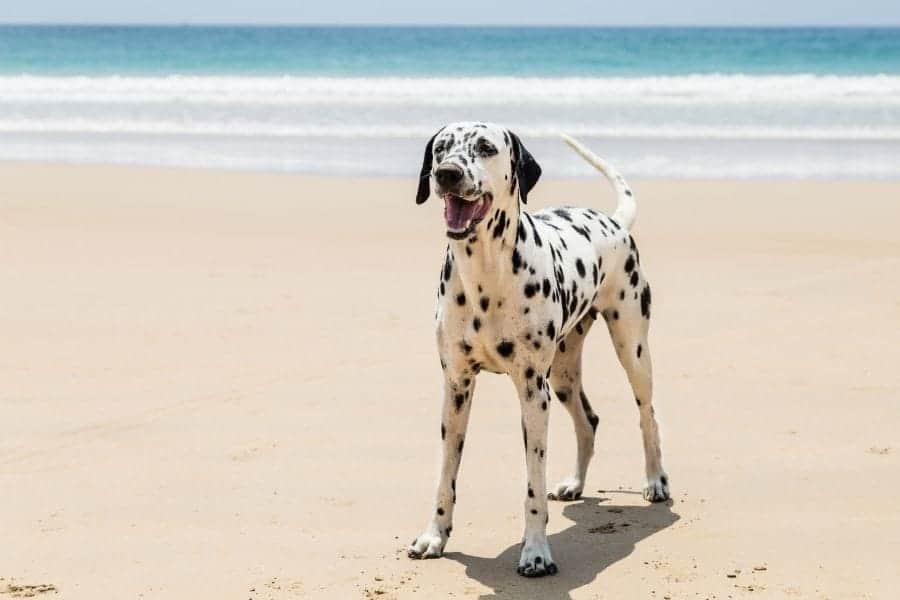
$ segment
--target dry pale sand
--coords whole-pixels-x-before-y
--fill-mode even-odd
[[[524,474],[517,401],[506,378],[482,375],[460,476],[456,525],[445,559],[408,561],[403,547],[422,528],[431,510],[439,441],[439,373],[431,322],[443,241],[439,205],[414,206],[414,181],[335,179],[269,174],[5,164],[0,172],[0,594],[69,598],[548,598],[897,598],[900,586],[900,184],[638,182],[637,240],[654,293],[653,342],[658,411],[674,497],[670,506],[645,504],[640,496],[642,457],[636,411],[604,333],[596,329],[587,348],[587,389],[601,417],[598,447],[584,501],[551,504],[550,538],[562,572],[541,580],[520,579],[514,569],[521,529]],[[611,194],[600,181],[542,181],[532,204],[571,203],[610,208]],[[565,476],[575,451],[568,416],[556,405],[551,417],[550,480]]]

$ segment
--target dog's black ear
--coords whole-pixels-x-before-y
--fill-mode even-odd
[[[432,151],[434,140],[440,131],[438,131],[428,142],[425,149],[423,162],[420,173],[416,198],[416,204],[422,204],[427,200],[430,194],[430,179],[433,160],[433,153]]]
[[[515,185],[516,179],[518,182],[520,197],[523,203],[527,203],[527,195],[540,178],[542,171],[540,166],[523,144],[516,134],[509,132],[512,147],[511,152],[511,168],[513,180],[511,186]]]

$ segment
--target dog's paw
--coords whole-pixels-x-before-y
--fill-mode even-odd
[[[428,531],[422,534],[412,541],[407,550],[408,557],[414,559],[441,558],[446,541],[440,534]]]
[[[542,541],[524,542],[517,570],[518,574],[527,577],[541,577],[547,575],[553,575],[557,573],[558,569],[551,556],[549,545],[544,537]]]
[[[570,477],[558,483],[548,491],[547,495],[548,499],[554,500],[565,501],[577,500],[581,498],[584,486],[582,481],[574,477]]]
[[[650,502],[664,502],[670,498],[667,474],[663,473],[655,477],[648,479],[648,483],[643,492],[644,499]]]

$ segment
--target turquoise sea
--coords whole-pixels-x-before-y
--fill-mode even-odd
[[[900,28],[605,28],[0,26],[0,159],[13,159],[266,169],[335,174],[414,175],[424,142],[439,125],[454,120],[492,120],[515,129],[551,176],[584,175],[590,172],[556,139],[560,130],[579,136],[633,177],[673,177],[900,178]]]

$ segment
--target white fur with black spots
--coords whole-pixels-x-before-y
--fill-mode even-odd
[[[638,250],[629,232],[636,210],[632,192],[620,174],[578,142],[565,136],[565,141],[609,179],[617,193],[618,207],[611,218],[591,208],[555,208],[528,214],[524,209],[528,194],[540,177],[541,168],[514,133],[492,124],[467,122],[443,126],[428,143],[420,176],[417,204],[433,196],[443,200],[449,242],[440,275],[436,319],[437,341],[444,378],[444,397],[441,428],[443,455],[435,506],[425,531],[410,543],[407,554],[414,558],[440,557],[451,532],[456,486],[476,377],[482,369],[511,376],[519,396],[526,463],[525,528],[518,573],[531,577],[557,573],[546,534],[547,499],[574,500],[582,495],[598,422],[582,387],[581,357],[584,338],[599,315],[604,318],[619,359],[630,381],[639,410],[646,465],[645,499],[664,502],[669,496],[667,476],[662,468],[658,429],[652,403],[652,367],[647,337],[651,303],[650,288],[642,272]],[[577,459],[572,475],[548,489],[546,482],[546,443],[551,387],[572,418],[577,442]]]

